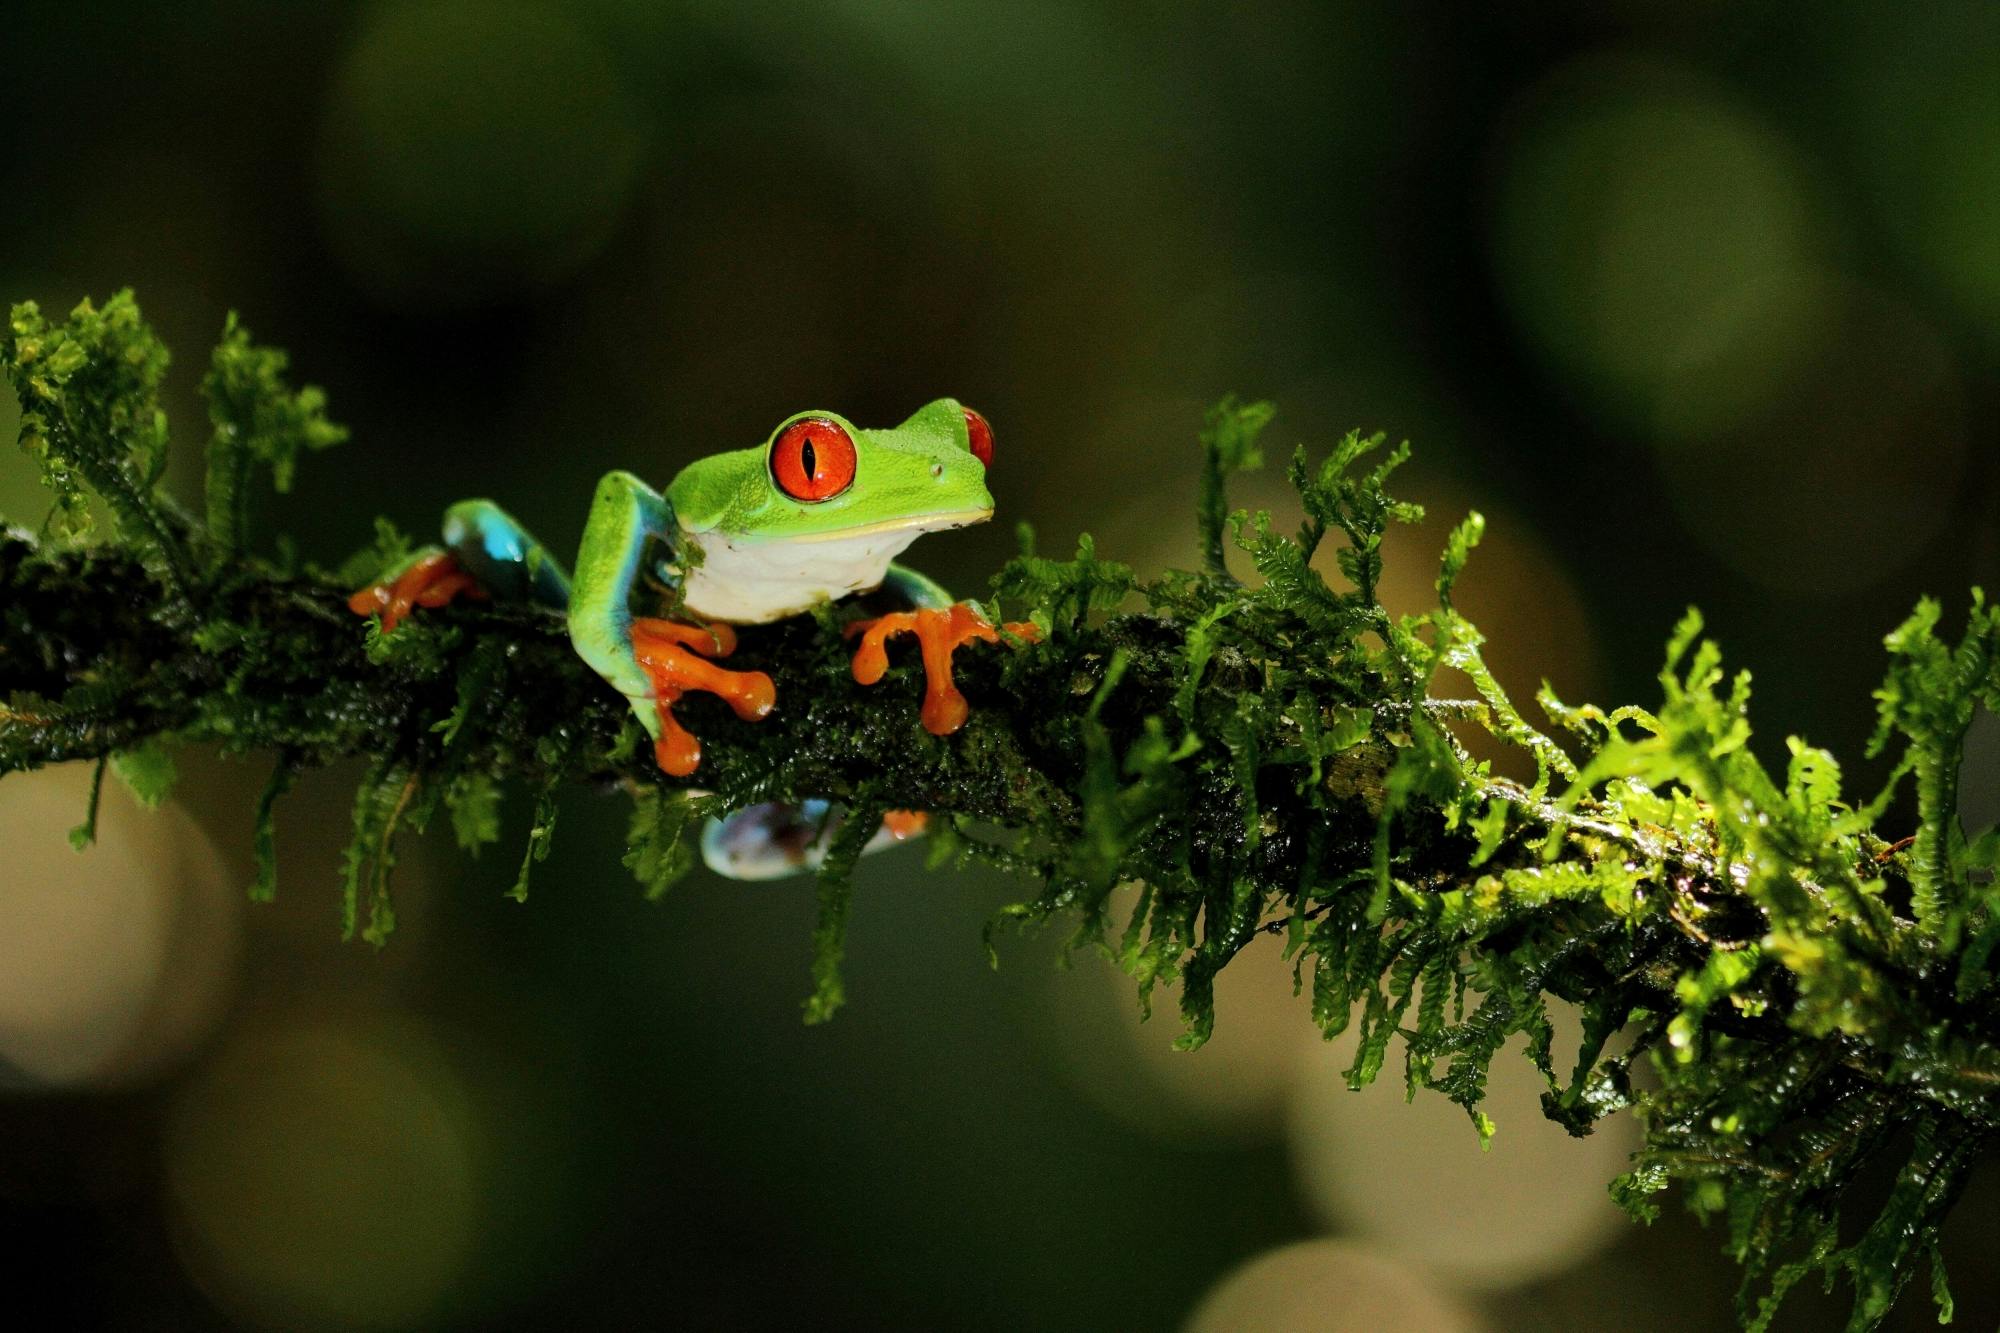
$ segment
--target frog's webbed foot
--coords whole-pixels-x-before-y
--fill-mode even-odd
[[[853,679],[864,686],[879,682],[887,668],[886,639],[901,633],[914,633],[918,638],[926,680],[925,697],[919,714],[926,730],[939,737],[957,732],[967,721],[971,708],[953,680],[952,661],[955,651],[969,641],[999,642],[1000,632],[972,604],[960,602],[943,609],[921,608],[856,622],[846,627],[845,634],[862,640],[852,656]],[[1033,641],[1040,633],[1031,623],[1007,623],[1002,627],[1011,635]]]
[[[384,579],[357,591],[349,598],[348,607],[357,615],[366,616],[380,613],[382,633],[392,633],[414,607],[440,608],[460,596],[483,601],[490,595],[451,553],[431,547]]]
[[[701,744],[674,718],[671,706],[690,690],[710,692],[725,700],[741,720],[758,721],[769,715],[775,704],[775,688],[769,676],[759,671],[727,671],[705,658],[728,656],[736,648],[736,637],[729,625],[698,626],[654,618],[638,618],[630,624],[633,655],[651,682],[658,727],[654,753],[661,769],[674,777],[690,776],[700,764]]]

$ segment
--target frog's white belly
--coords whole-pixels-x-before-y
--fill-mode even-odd
[[[984,515],[951,515],[929,523],[811,539],[735,540],[717,533],[685,534],[683,538],[699,545],[702,560],[684,575],[683,591],[685,607],[698,618],[740,624],[765,623],[798,614],[819,603],[837,600],[881,586],[891,561],[924,532],[974,521]]]

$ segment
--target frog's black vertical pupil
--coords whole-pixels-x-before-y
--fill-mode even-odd
[[[853,440],[842,426],[831,420],[816,418],[792,422],[772,445],[769,461],[772,480],[786,496],[803,503],[815,503],[837,497],[853,483],[857,459]]]

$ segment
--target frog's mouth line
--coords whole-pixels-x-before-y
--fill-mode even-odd
[[[994,512],[990,507],[927,515],[917,518],[892,519],[870,524],[841,528],[819,533],[802,534],[786,539],[801,542],[845,540],[898,532],[924,533],[972,525],[990,520]]]

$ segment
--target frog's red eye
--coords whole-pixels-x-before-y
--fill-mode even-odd
[[[854,481],[857,459],[855,445],[845,428],[830,418],[816,417],[797,420],[784,428],[771,446],[770,466],[773,477],[787,495],[802,502],[820,502],[843,493]]]
[[[968,407],[962,407],[967,426],[970,451],[977,457],[984,467],[992,467],[994,449],[993,434],[990,425],[982,414]]]

